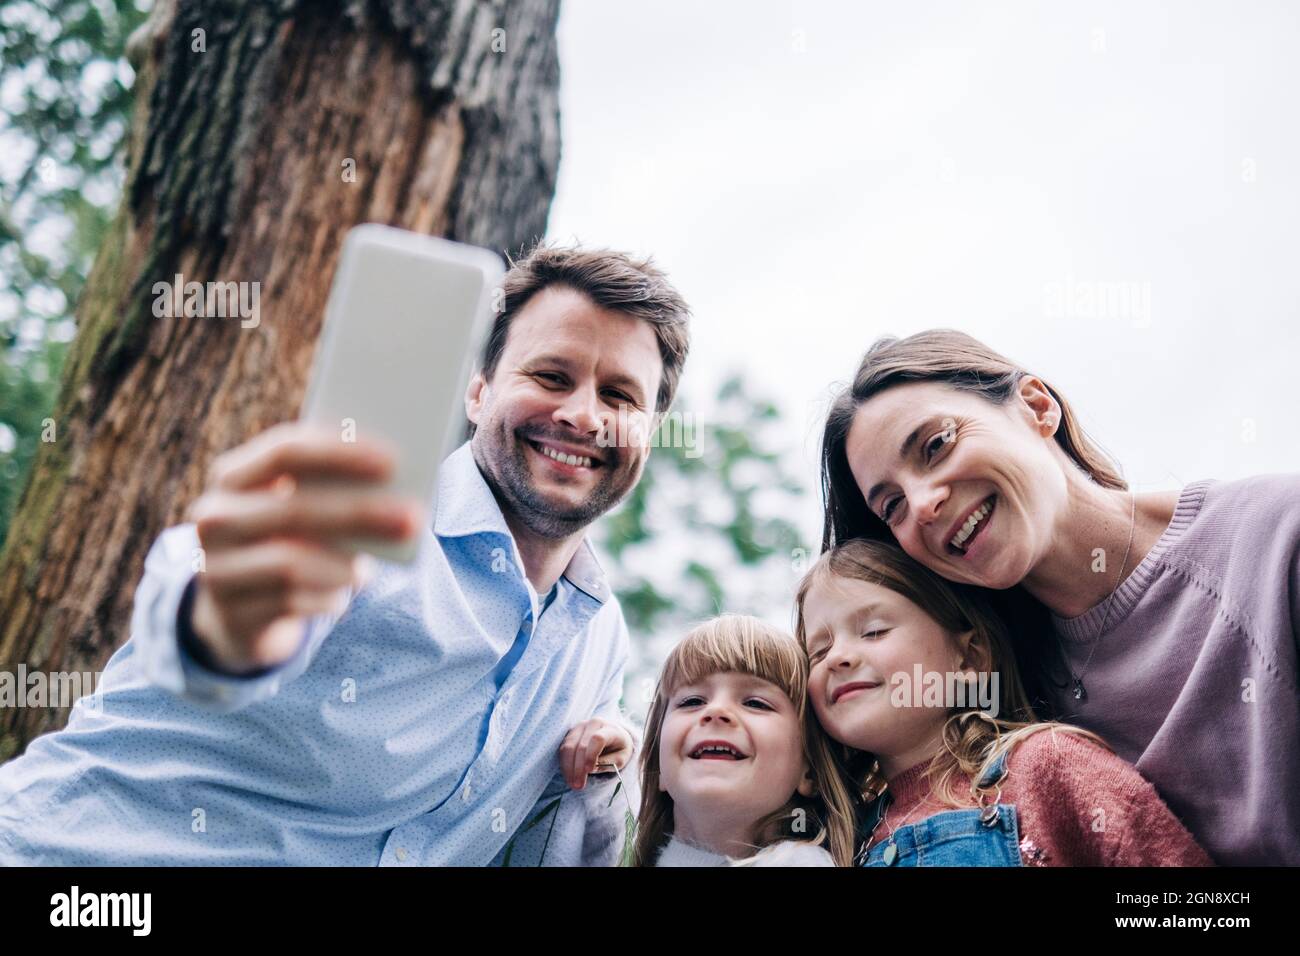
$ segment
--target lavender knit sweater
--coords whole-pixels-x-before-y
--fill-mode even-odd
[[[1105,613],[1105,601],[1076,618],[1052,617],[1076,675],[1093,652],[1083,676],[1088,698],[1077,702],[1066,687],[1057,702],[1062,718],[1099,733],[1123,759],[1133,762],[1217,863],[1224,865],[1300,865],[1300,694],[1297,671],[1300,624],[1300,475],[1276,474],[1225,482],[1202,480],[1183,487],[1171,523],[1145,558],[1116,590],[1103,638],[1094,640]]]

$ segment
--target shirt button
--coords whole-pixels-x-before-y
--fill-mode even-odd
[[[407,856],[407,851],[403,848],[397,848],[395,852],[395,856],[399,862],[406,860]]]

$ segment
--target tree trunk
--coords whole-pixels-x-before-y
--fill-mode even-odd
[[[21,499],[0,565],[0,669],[24,662],[30,672],[98,671],[127,635],[132,601],[148,548],[161,529],[182,520],[214,456],[299,410],[342,237],[357,222],[381,222],[513,253],[544,232],[559,161],[557,0],[355,0],[348,2],[161,0],[128,47],[138,73],[125,196],[78,305],[78,331],[66,364],[49,443],[42,446]],[[240,318],[155,317],[153,284],[183,280],[260,283],[260,324],[246,328]],[[0,761],[23,749],[34,736],[65,723],[66,708],[0,709]]]

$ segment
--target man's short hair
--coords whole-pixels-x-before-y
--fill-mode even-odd
[[[490,379],[504,350],[512,321],[534,295],[550,286],[564,286],[586,295],[595,305],[647,321],[653,326],[662,360],[662,375],[656,401],[656,412],[665,412],[673,401],[689,348],[689,307],[650,258],[638,259],[607,249],[586,249],[539,244],[525,257],[512,263],[503,281],[504,309],[496,316],[483,353],[482,368],[484,377]]]

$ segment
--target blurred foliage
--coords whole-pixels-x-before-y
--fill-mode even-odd
[[[38,3],[7,0],[0,5],[0,547],[6,536],[9,522],[41,436],[41,422],[53,409],[66,348],[75,330],[72,315],[98,249],[115,212],[124,177],[123,150],[130,121],[132,72],[124,59],[126,38],[144,18],[149,4],[123,0],[44,0]]]
[[[777,407],[758,395],[738,372],[725,380],[710,403],[679,414],[676,408],[692,408],[683,397],[657,432],[642,480],[620,507],[598,523],[593,534],[602,551],[613,560],[609,573],[633,638],[633,660],[628,667],[627,686],[638,688],[623,704],[635,716],[649,701],[648,689],[667,650],[691,624],[727,610],[784,620],[798,575],[808,553],[792,520],[805,489],[787,471],[791,451],[777,445],[782,423]]]

